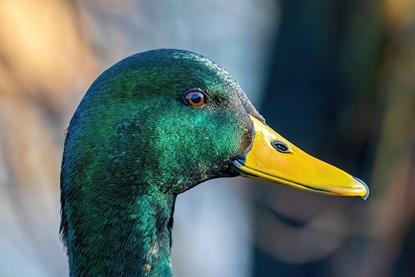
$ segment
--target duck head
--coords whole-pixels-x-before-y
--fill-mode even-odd
[[[239,175],[258,178],[307,190],[342,196],[366,196],[369,192],[362,182],[341,170],[314,158],[302,151],[265,124],[264,118],[254,108],[241,89],[228,73],[207,58],[188,51],[164,49],[155,50],[132,56],[111,67],[94,82],[75,114],[68,133],[68,141],[77,146],[72,150],[71,161],[76,160],[91,176],[95,173],[101,176],[104,172],[128,185],[139,179],[148,185],[167,193],[178,194],[208,179]]]
[[[92,85],[78,107],[71,121],[66,138],[61,177],[62,201],[62,232],[67,245],[72,273],[99,272],[103,268],[107,268],[105,273],[124,272],[129,265],[125,261],[135,262],[141,270],[150,271],[156,268],[162,253],[169,255],[171,220],[176,195],[185,191],[200,183],[213,178],[239,176],[252,177],[305,190],[340,196],[368,196],[368,189],[364,183],[341,170],[308,155],[270,128],[229,74],[209,59],[188,51],[165,49],[150,51],[128,57],[105,71]],[[110,259],[117,260],[117,266],[110,264]],[[102,253],[111,248],[111,254]],[[101,264],[95,268],[90,263]]]

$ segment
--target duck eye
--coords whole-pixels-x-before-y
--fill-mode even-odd
[[[184,97],[183,97],[186,104],[193,107],[200,107],[204,106],[206,102],[206,98],[207,98],[204,92],[199,89],[191,89],[184,94]]]
[[[282,153],[289,153],[290,151],[289,152],[289,147],[284,143],[280,141],[275,141],[270,144],[278,151]]]

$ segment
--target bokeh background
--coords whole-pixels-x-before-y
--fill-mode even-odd
[[[59,214],[59,173],[65,130],[73,112],[86,90],[99,73],[120,59],[134,53],[155,48],[183,48],[208,56],[227,69],[250,97],[271,126],[303,149],[364,179],[371,188],[370,200],[334,198],[306,193],[289,188],[244,180],[240,178],[209,181],[178,197],[175,217],[173,260],[175,276],[415,276],[415,2],[411,0],[231,0],[227,1],[179,0],[81,0],[0,0],[0,276],[67,276],[66,255],[58,236]]]

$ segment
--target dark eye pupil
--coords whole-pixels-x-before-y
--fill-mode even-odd
[[[202,96],[200,92],[195,92],[197,93],[193,93],[191,96],[191,101],[194,103],[198,103],[202,100]]]
[[[272,145],[277,151],[284,153],[288,151],[288,146],[281,142],[275,141],[277,142],[273,142]]]

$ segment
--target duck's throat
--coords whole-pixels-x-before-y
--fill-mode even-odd
[[[175,196],[156,192],[137,195],[126,195],[122,198],[116,197],[111,199],[82,197],[82,199],[78,199],[76,206],[65,205],[63,213],[63,224],[66,224],[66,240],[71,276],[171,276],[171,233],[175,200]]]

